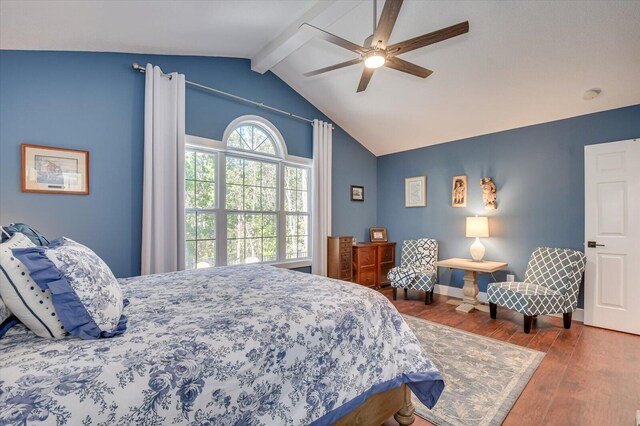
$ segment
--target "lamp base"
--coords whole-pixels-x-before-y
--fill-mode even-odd
[[[470,253],[473,261],[478,262],[482,262],[485,252],[485,247],[480,241],[478,237],[476,237],[475,241],[470,247]]]

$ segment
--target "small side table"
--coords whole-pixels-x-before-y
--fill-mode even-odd
[[[463,300],[449,300],[447,303],[458,306],[455,311],[468,313],[474,310],[479,310],[485,312],[489,312],[489,307],[480,303],[477,298],[478,291],[477,276],[478,272],[491,273],[507,268],[508,264],[504,262],[486,261],[477,262],[470,259],[454,258],[448,259],[436,262],[436,266],[442,267],[446,267],[450,269],[458,269],[465,270],[463,292]]]

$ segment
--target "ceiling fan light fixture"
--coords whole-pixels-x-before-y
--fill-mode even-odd
[[[372,69],[376,69],[381,67],[385,64],[386,60],[386,56],[384,52],[378,51],[373,51],[365,55],[364,62],[365,67]]]

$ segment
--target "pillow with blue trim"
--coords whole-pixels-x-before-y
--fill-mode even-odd
[[[94,339],[111,337],[124,333],[127,326],[127,317],[122,314],[125,303],[120,286],[112,272],[103,260],[87,247],[70,239],[62,237],[53,241],[48,247],[35,247],[13,250],[13,254],[28,268],[31,276],[40,288],[51,292],[53,304],[57,314],[68,333],[83,339]]]
[[[16,232],[6,241],[0,244],[0,295],[7,308],[27,327],[38,336],[49,338],[60,338],[67,334],[64,326],[57,315],[51,299],[51,292],[40,288],[31,277],[27,268],[20,260],[13,255],[12,250],[22,248],[32,248],[37,247],[29,238],[20,232]],[[0,326],[1,330],[5,332],[17,322],[5,319]]]

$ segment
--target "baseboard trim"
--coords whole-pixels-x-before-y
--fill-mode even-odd
[[[436,284],[434,289],[434,293],[443,295],[455,298],[462,299],[463,297],[463,293],[462,288],[459,288],[440,284]],[[584,308],[577,308],[573,313],[572,319],[573,321],[584,322]],[[487,303],[487,296],[486,292],[479,292],[477,298],[482,303]],[[552,316],[561,318],[563,316],[560,314],[553,314]]]

